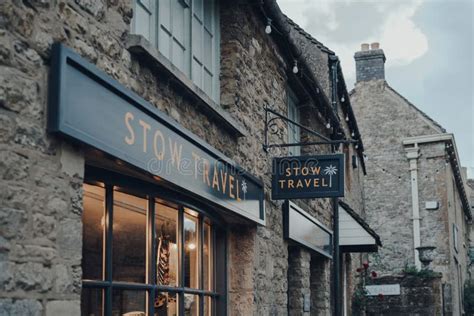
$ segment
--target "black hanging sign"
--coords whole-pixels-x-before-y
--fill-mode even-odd
[[[339,197],[344,196],[344,154],[334,154],[332,155],[295,156],[274,158],[273,163],[272,186],[272,200],[285,199]]]
[[[85,143],[137,167],[170,185],[175,186],[200,199],[223,208],[264,225],[265,221],[263,182],[237,166],[234,162],[168,117],[156,108],[111,78],[69,49],[59,44],[54,44],[53,53],[49,97],[48,130]]]

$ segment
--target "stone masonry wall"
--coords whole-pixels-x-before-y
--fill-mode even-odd
[[[363,134],[367,157],[368,175],[364,182],[368,223],[380,234],[384,247],[380,249],[378,254],[371,258],[375,269],[385,275],[398,273],[407,265],[414,265],[411,180],[408,160],[402,140],[409,137],[444,133],[441,127],[417,110],[393,90],[383,80],[358,83],[351,98]],[[467,252],[463,244],[468,243],[466,235],[468,228],[454,181],[450,164],[446,163],[446,153],[444,141],[418,145],[420,156],[417,160],[421,246],[436,246],[432,269],[443,273],[441,280],[443,284],[445,301],[445,313],[456,315],[462,312],[461,302],[463,282],[467,277]],[[453,229],[454,222],[458,227],[458,250],[454,250]],[[426,202],[438,202],[438,209],[432,210],[426,209]]]
[[[264,120],[263,104],[273,104],[275,110],[286,114],[286,65],[271,37],[264,33],[262,23],[249,4],[236,1],[226,1],[221,4],[221,105],[248,130],[248,137],[238,139],[195,106],[196,100],[184,95],[145,63],[125,49],[132,16],[132,0],[10,1],[0,3],[0,202],[0,314],[63,315],[79,315],[81,290],[82,188],[85,161],[82,150],[46,133],[47,82],[52,42],[63,42],[125,86],[129,88],[265,182],[267,227],[231,226],[229,241],[229,315],[283,315],[287,313],[288,299],[288,244],[283,238],[281,203],[270,200],[270,163],[274,153],[266,154],[262,148]],[[312,293],[324,299],[316,308],[328,311],[329,297],[329,260],[318,258],[311,261],[311,267],[318,266],[317,275],[311,272],[311,280],[318,278],[322,281]],[[303,201],[314,215],[330,226],[330,206],[328,201]],[[271,139],[276,142],[286,140],[286,124],[282,123],[278,134]]]
[[[413,245],[411,191],[409,165],[401,139],[411,136],[433,134],[440,132],[423,119],[417,111],[409,106],[404,99],[392,91],[384,80],[375,80],[357,84],[351,96],[351,100],[361,133],[364,137],[365,152],[367,156],[367,175],[364,180],[364,186],[365,206],[368,224],[380,235],[383,246],[372,260],[375,265],[374,269],[383,273],[399,273],[407,263],[413,266]]]
[[[369,316],[400,315],[413,315],[423,316],[442,315],[442,300],[441,291],[442,287],[440,278],[421,278],[413,276],[392,276],[377,279],[373,284],[400,284],[400,295],[371,296],[368,298],[366,314]]]

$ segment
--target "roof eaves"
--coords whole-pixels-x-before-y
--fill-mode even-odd
[[[355,212],[348,204],[342,201],[339,201],[339,205],[344,208],[351,217],[357,222],[375,239],[377,244],[382,247],[382,245],[380,237],[365,221],[362,217]]]

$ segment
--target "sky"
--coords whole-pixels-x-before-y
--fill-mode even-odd
[[[332,50],[339,56],[348,89],[352,89],[355,81],[355,66],[353,54],[360,49],[360,43],[379,42],[386,55],[385,73],[387,82],[395,89],[442,126],[449,132],[454,133],[462,166],[468,167],[468,176],[474,179],[474,29],[474,0],[277,0],[281,10],[314,37]]]

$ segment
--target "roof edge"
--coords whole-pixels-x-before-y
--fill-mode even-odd
[[[351,217],[357,222],[375,239],[377,244],[381,247],[382,247],[382,243],[380,237],[368,224],[362,217],[358,214],[346,203],[342,201],[339,201],[339,205],[344,208]]]

